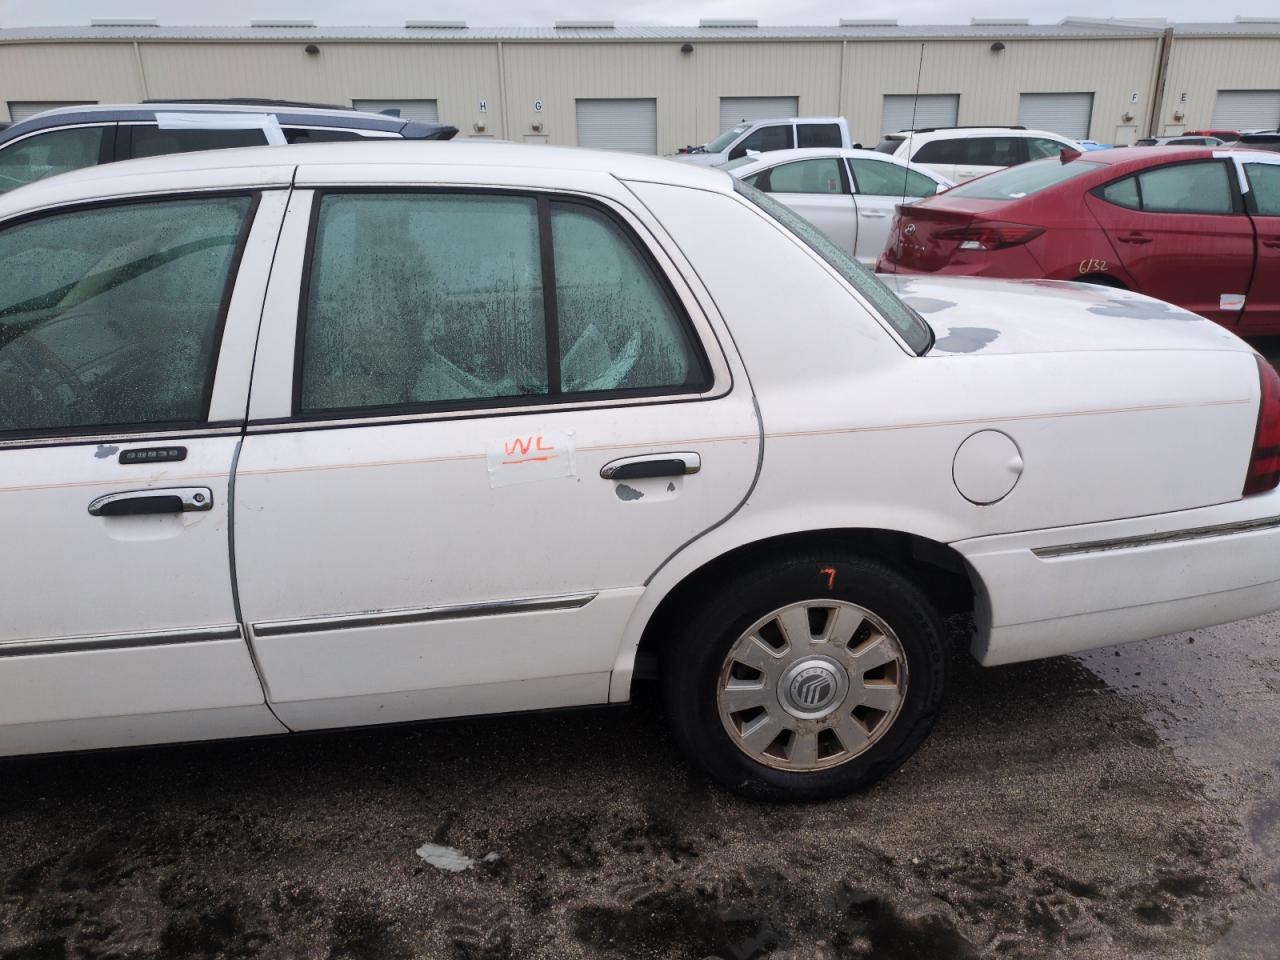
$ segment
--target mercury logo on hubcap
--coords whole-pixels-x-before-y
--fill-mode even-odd
[[[836,687],[835,679],[830,670],[823,666],[814,666],[800,673],[791,683],[791,697],[796,704],[807,710],[813,710],[826,705],[835,693]]]

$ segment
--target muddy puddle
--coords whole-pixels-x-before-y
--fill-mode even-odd
[[[1198,637],[1195,645],[1178,638],[1093,655],[983,671],[957,656],[953,694],[937,730],[916,758],[880,787],[845,801],[800,808],[749,803],[710,787],[682,763],[653,707],[452,722],[414,728],[0,764],[0,960],[191,958],[606,958],[828,960],[843,958],[1119,958],[1270,957],[1278,870],[1275,744],[1240,734],[1265,703],[1275,721],[1277,692],[1250,686],[1214,721],[1204,661],[1212,649]],[[1275,670],[1272,621],[1252,621],[1231,635],[1260,671]],[[1241,668],[1227,659],[1221,676]]]

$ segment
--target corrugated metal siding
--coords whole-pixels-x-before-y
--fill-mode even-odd
[[[918,97],[914,95],[886,95],[883,102],[880,133],[888,133],[911,129],[954,126],[958,121],[960,94],[923,94]]]
[[[966,41],[924,44],[910,42],[849,43],[844,85],[844,109],[854,140],[873,144],[880,135],[884,95],[910,95],[918,87],[922,94],[960,93],[959,125],[1008,125],[1016,123],[1021,92],[1094,91],[1094,130],[1100,140],[1110,140],[1125,113],[1132,112],[1143,124],[1151,104],[1159,36],[1141,39],[1034,41],[1009,43],[1002,52],[992,53],[989,43]],[[1139,102],[1130,102],[1135,92]]]
[[[435,100],[440,118],[459,127],[462,137],[473,131],[472,123],[483,122],[487,133],[502,136],[502,105],[496,44],[401,44],[325,43],[318,59],[305,55],[297,44],[154,43],[139,45],[151,97],[263,97],[329,103],[347,103],[368,99]],[[478,111],[483,98],[488,111]],[[0,90],[5,76],[0,71]]]
[[[1047,130],[1076,140],[1089,139],[1094,95],[1090,93],[1025,93],[1020,96],[1018,123],[1030,129]]]
[[[1212,121],[1212,128],[1242,131],[1252,129],[1280,129],[1280,89],[1267,90],[1220,90],[1217,94]]]
[[[406,120],[434,123],[438,122],[439,117],[437,101],[433,99],[417,99],[415,100],[353,100],[352,104],[355,109],[374,113],[383,113],[389,111],[398,111],[391,114]]]
[[[656,99],[579,99],[576,103],[576,126],[577,146],[613,150],[653,155],[657,150],[656,117]]]
[[[1236,91],[1259,89],[1276,89],[1280,84],[1280,38],[1266,39],[1215,38],[1211,39],[1179,39],[1173,44],[1164,99],[1158,118],[1157,133],[1163,133],[1172,125],[1187,129],[1201,129],[1212,126],[1218,90]],[[1176,113],[1184,114],[1180,120],[1175,118]]]
[[[774,96],[772,97],[722,97],[720,101],[719,122],[719,132],[725,132],[741,122],[794,117],[798,115],[798,98],[791,96]]]

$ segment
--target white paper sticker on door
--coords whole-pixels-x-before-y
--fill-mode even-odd
[[[572,434],[563,432],[534,432],[490,440],[487,461],[491,487],[502,487],[520,483],[574,476],[576,472],[575,447]]]

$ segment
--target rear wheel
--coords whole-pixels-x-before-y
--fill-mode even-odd
[[[721,784],[750,795],[785,800],[818,799],[842,795],[886,776],[910,756],[930,731],[940,706],[946,678],[946,648],[941,620],[925,595],[902,574],[880,562],[847,555],[813,554],[770,562],[741,575],[706,601],[668,648],[663,666],[663,684],[668,713],[678,740],[695,761]]]

